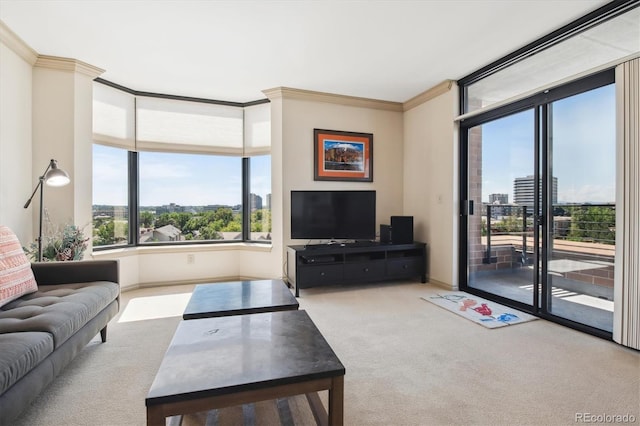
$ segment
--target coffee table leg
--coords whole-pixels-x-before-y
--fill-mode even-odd
[[[339,376],[332,379],[332,385],[328,395],[329,403],[328,421],[330,426],[343,426],[343,414],[344,392],[344,376]]]
[[[147,426],[166,426],[166,419],[164,416],[163,410],[158,406],[147,407]]]

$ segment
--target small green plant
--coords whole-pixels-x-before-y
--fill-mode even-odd
[[[75,225],[65,225],[61,231],[55,231],[42,236],[42,257],[41,261],[62,261],[81,260],[87,247],[89,239],[85,237],[83,229]],[[38,256],[38,246],[37,241],[30,244],[29,248],[23,248],[25,252],[32,260],[36,260]]]

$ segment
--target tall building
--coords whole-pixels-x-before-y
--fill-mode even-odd
[[[262,197],[256,194],[251,193],[250,196],[250,201],[251,211],[259,210],[263,208],[262,205]]]
[[[534,206],[534,176],[528,176],[526,177],[519,177],[514,180],[514,203],[520,205]],[[557,192],[558,182],[556,177],[553,177],[552,197],[551,204],[557,204]],[[542,203],[542,193],[540,193],[539,201]],[[540,184],[542,187],[542,181],[540,178]]]
[[[508,194],[489,194],[489,204],[508,204]]]
[[[266,195],[266,208],[270,210],[271,208],[271,193],[270,193]]]

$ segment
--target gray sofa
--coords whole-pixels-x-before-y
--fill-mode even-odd
[[[118,313],[120,292],[118,260],[95,260],[65,262],[33,263],[32,267],[39,291],[21,297],[0,307],[0,425],[10,424],[65,367],[99,332],[104,343],[106,339],[107,323]]]

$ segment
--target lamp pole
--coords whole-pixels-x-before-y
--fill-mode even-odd
[[[37,238],[38,244],[38,253],[37,260],[39,263],[42,259],[42,244],[43,222],[43,191],[44,175],[40,176],[38,185],[40,189],[40,193],[39,198],[40,198],[39,213],[39,227],[38,240]]]
[[[40,202],[39,209],[39,229],[37,241],[38,243],[38,249],[37,260],[39,263],[42,259],[42,251],[43,215],[43,190],[44,182],[52,186],[63,186],[69,183],[70,181],[68,174],[57,166],[57,161],[51,158],[50,162],[44,172],[39,178],[39,180],[31,195],[23,207],[28,208],[38,188],[40,191],[39,198]]]

